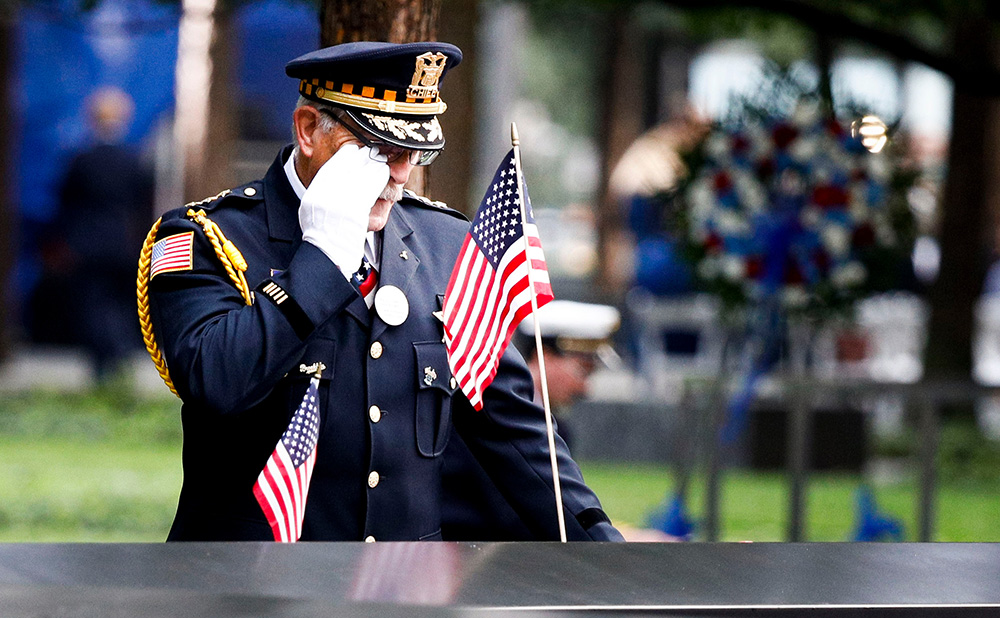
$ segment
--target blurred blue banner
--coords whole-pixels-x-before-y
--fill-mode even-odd
[[[20,248],[16,267],[15,296],[25,298],[39,277],[40,267],[37,252],[44,231],[58,210],[58,188],[72,155],[94,142],[94,138],[87,123],[85,101],[98,88],[113,86],[129,94],[134,102],[134,117],[123,142],[141,147],[148,143],[157,124],[168,119],[174,104],[174,72],[177,54],[178,6],[145,0],[104,0],[91,10],[81,10],[79,0],[53,0],[26,4],[19,14],[15,47],[14,98],[18,130],[15,137],[16,185],[20,227]]]
[[[320,39],[318,12],[313,3],[291,0],[264,0],[241,7],[236,16],[238,73],[241,94],[240,127],[243,138],[291,141],[291,113],[298,97],[297,82],[285,75],[284,66],[288,61],[318,48]]]
[[[132,96],[135,104],[134,120],[124,141],[136,145],[149,137],[156,124],[172,109],[174,101],[174,70],[177,54],[178,6],[144,0],[104,0],[92,11],[78,9],[79,0],[61,0],[28,5],[20,12],[16,75],[21,132],[18,141],[21,216],[28,222],[47,221],[56,210],[56,187],[68,158],[91,140],[85,116],[84,103],[88,95],[103,86],[115,86]]]
[[[86,116],[86,98],[100,88],[114,86],[131,96],[135,104],[134,117],[123,142],[150,156],[156,130],[169,130],[173,115],[180,4],[153,0],[100,0],[93,9],[83,10],[81,0],[40,0],[27,4],[19,11],[15,42],[14,89],[16,185],[20,230],[14,295],[23,301],[31,292],[40,275],[38,248],[58,210],[59,185],[74,154],[93,144],[94,138]],[[237,116],[241,138],[290,141],[290,115],[297,97],[295,82],[284,75],[284,63],[319,46],[318,12],[312,3],[292,0],[264,0],[243,5],[234,15],[234,45]]]

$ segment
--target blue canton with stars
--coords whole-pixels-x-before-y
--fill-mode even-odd
[[[500,260],[514,242],[521,241],[522,233],[520,202],[517,193],[516,169],[512,149],[499,167],[472,222],[470,234],[493,268],[497,269]],[[530,202],[527,198],[526,188],[522,186],[522,192],[525,196],[527,209],[526,215],[529,223],[534,223]]]
[[[312,378],[308,388],[299,407],[282,437],[282,442],[292,461],[294,467],[299,467],[310,455],[315,447],[318,438],[319,418],[317,411],[318,379]]]
[[[369,274],[373,267],[365,255],[363,255],[361,265],[358,271],[352,276],[352,282],[356,287],[360,287]]]

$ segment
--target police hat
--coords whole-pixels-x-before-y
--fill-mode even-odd
[[[399,44],[380,42],[354,42],[324,48],[299,57],[286,64],[286,75],[300,80],[299,92],[305,98],[334,105],[345,110],[358,125],[375,136],[392,144],[416,150],[440,150],[445,141],[437,116],[445,111],[446,105],[439,96],[439,82],[446,72],[458,65],[463,53],[452,44],[435,42],[422,42]]]
[[[540,308],[537,315],[540,333],[544,344],[560,352],[596,353],[600,347],[607,344],[611,336],[617,329],[620,323],[620,313],[612,306],[561,300],[554,300]],[[525,339],[530,348],[534,344],[534,318],[530,315],[518,326],[518,334]]]

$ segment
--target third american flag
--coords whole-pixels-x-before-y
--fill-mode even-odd
[[[517,173],[513,148],[500,164],[473,220],[453,270],[444,299],[444,328],[450,366],[462,390],[476,409],[482,409],[484,392],[495,376],[500,359],[518,323],[531,313],[531,293],[528,270],[530,266],[538,308],[553,299],[547,268],[524,183],[520,193],[525,199],[527,226],[522,225]],[[524,236],[528,238],[529,250],[525,251]]]
[[[270,525],[276,542],[295,542],[300,538],[312,472],[316,458],[316,449],[320,423],[317,400],[319,388],[319,371],[310,380],[303,399],[288,426],[258,477],[253,489],[254,494]]]

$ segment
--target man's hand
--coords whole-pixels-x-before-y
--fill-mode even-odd
[[[371,209],[388,182],[390,172],[388,163],[372,160],[369,155],[370,148],[347,142],[319,169],[302,198],[298,214],[304,240],[316,246],[340,268],[347,277],[356,271],[361,262]]]

